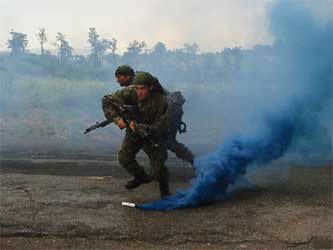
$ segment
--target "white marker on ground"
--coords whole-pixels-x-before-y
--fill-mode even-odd
[[[123,206],[135,208],[136,206],[136,204],[135,203],[125,202],[121,202],[122,207]]]

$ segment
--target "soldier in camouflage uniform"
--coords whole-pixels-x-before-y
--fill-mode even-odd
[[[116,79],[120,86],[123,87],[129,86],[133,84],[134,76],[135,78],[135,73],[133,69],[128,65],[121,65],[116,69],[115,74]]]
[[[159,184],[161,197],[163,198],[170,195],[168,181],[169,174],[165,162],[167,158],[167,146],[166,148],[169,121],[168,123],[167,101],[165,95],[158,92],[153,91],[153,83],[154,77],[148,73],[144,72],[139,72],[133,80],[133,85],[124,88],[110,95],[106,95],[102,100],[102,105],[106,118],[111,119],[122,129],[126,127],[126,134],[118,154],[118,159],[120,163],[134,178],[124,186],[128,189],[133,189],[145,183],[149,183],[153,180],[157,180]],[[128,128],[120,117],[114,117],[115,110],[113,109],[113,105],[124,105],[122,104],[134,105],[138,110],[142,123],[137,123],[131,122]],[[151,175],[147,174],[142,166],[139,165],[135,158],[141,148],[149,157],[151,166]],[[158,144],[158,148],[146,143],[140,135],[144,131],[148,131],[152,138]]]
[[[189,162],[193,165],[194,160],[194,156],[192,152],[183,144],[177,141],[177,132],[181,133],[180,128],[182,123],[183,109],[183,104],[186,102],[180,91],[170,92],[167,96],[168,104],[169,121],[170,122],[168,134],[167,149],[175,153],[177,157],[181,159]]]
[[[155,78],[154,85],[155,91],[163,93],[167,96],[168,103],[169,123],[170,121],[169,127],[167,145],[167,149],[175,153],[177,157],[181,159],[191,163],[193,166],[194,157],[193,153],[183,144],[177,141],[176,136],[182,122],[183,110],[183,104],[186,102],[180,91],[173,92],[169,92],[161,86],[157,78]],[[120,86],[124,87],[132,85],[135,74],[134,70],[128,65],[122,65],[117,68],[115,72],[115,76]]]

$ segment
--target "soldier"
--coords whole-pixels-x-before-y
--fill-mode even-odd
[[[116,79],[120,86],[123,87],[129,86],[133,84],[134,76],[135,78],[135,73],[133,69],[128,65],[124,65],[120,66],[116,69],[115,74]]]
[[[106,95],[102,100],[102,105],[105,115],[109,120],[111,117],[121,130],[126,127],[125,137],[118,153],[118,159],[120,163],[135,178],[131,180],[124,187],[128,189],[134,189],[142,184],[151,182],[153,180],[157,180],[159,184],[161,199],[170,195],[169,189],[168,178],[169,174],[165,162],[167,158],[167,147],[168,122],[167,101],[165,95],[158,92],[153,91],[153,84],[154,78],[151,74],[144,72],[139,72],[132,81],[133,85],[124,88],[110,95]],[[138,110],[138,114],[141,118],[142,123],[131,122],[128,127],[120,117],[114,117],[114,110],[111,106],[122,104],[134,105]],[[151,175],[147,174],[142,166],[139,165],[135,158],[141,148],[149,157],[151,168]],[[159,146],[155,147],[146,143],[140,135],[147,130],[153,139]]]
[[[192,152],[183,144],[177,141],[177,132],[181,133],[186,132],[186,128],[185,131],[180,127],[183,125],[187,126],[182,122],[183,110],[183,104],[185,103],[185,99],[182,95],[180,91],[176,91],[168,94],[167,96],[168,104],[169,122],[170,122],[168,134],[167,149],[175,153],[177,157],[181,159],[191,163],[192,166],[194,161],[194,156]]]
[[[167,95],[168,104],[169,120],[169,128],[167,144],[167,149],[175,153],[177,157],[181,159],[191,163],[193,165],[194,160],[194,156],[192,152],[183,144],[177,141],[176,136],[178,132],[183,132],[180,128],[183,123],[182,121],[183,111],[183,107],[185,100],[180,91],[173,92],[169,92],[161,86],[158,79],[156,77],[153,83],[155,91],[160,92]],[[115,76],[120,86],[123,87],[132,85],[135,74],[133,69],[128,65],[122,65],[117,68],[115,72]]]

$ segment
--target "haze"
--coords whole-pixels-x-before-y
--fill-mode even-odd
[[[87,1],[71,0],[33,0],[29,1],[13,0],[9,1],[0,0],[0,50],[5,50],[7,46],[8,33],[12,30],[28,34],[29,43],[28,49],[33,50],[39,47],[35,35],[40,27],[45,27],[49,37],[48,48],[52,50],[57,31],[64,33],[73,47],[77,49],[88,48],[87,35],[89,27],[96,27],[97,31],[105,38],[115,37],[118,41],[119,52],[123,52],[130,41],[137,40],[144,40],[150,46],[159,41],[164,42],[168,48],[182,47],[184,43],[197,42],[202,51],[219,51],[226,47],[232,47],[239,46],[247,48],[259,44],[272,44],[272,37],[268,30],[267,14],[266,9],[271,0],[255,0],[251,1],[243,0],[232,1],[224,0],[210,0],[206,1],[190,0],[177,1],[173,0],[141,0],[140,2],[129,0],[116,1],[104,0]]]

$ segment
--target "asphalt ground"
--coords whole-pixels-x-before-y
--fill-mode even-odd
[[[328,163],[320,166],[298,166],[276,163],[270,167],[260,168],[248,174],[249,184],[236,188],[226,201],[195,208],[190,208],[167,212],[150,212],[121,206],[122,201],[141,203],[159,199],[158,187],[156,183],[146,184],[131,192],[126,191],[123,186],[130,177],[112,157],[99,157],[87,159],[77,157],[69,158],[50,157],[32,158],[1,158],[1,171],[0,222],[1,230],[0,249],[81,249],[237,249],[332,249],[333,231],[332,190],[332,164]],[[192,169],[182,162],[171,159],[168,163],[171,173],[171,191],[187,188],[193,175]]]

